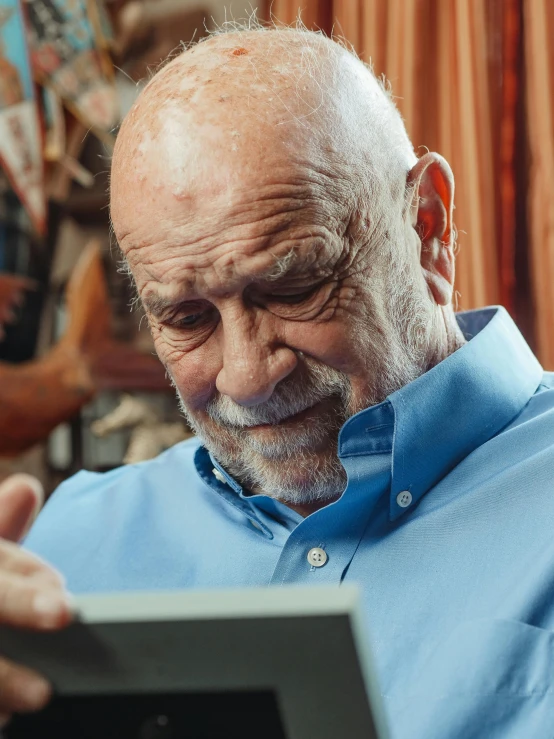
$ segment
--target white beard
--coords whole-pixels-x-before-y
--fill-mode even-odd
[[[302,360],[305,370],[301,379],[295,375],[282,381],[266,403],[251,407],[243,407],[227,396],[217,395],[206,405],[206,412],[217,425],[217,432],[191,414],[178,393],[180,407],[191,427],[222,466],[250,491],[263,493],[287,503],[298,504],[336,498],[346,487],[346,473],[337,456],[337,439],[340,428],[350,415],[350,384],[343,374],[303,356]],[[260,439],[248,431],[249,427],[264,424],[275,424],[305,410],[326,399],[333,399],[333,410],[316,418],[296,424],[293,432],[276,426],[271,441]]]

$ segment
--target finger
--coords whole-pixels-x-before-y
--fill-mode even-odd
[[[25,576],[39,577],[44,580],[48,580],[57,585],[64,586],[65,580],[61,573],[56,570],[39,557],[23,549],[18,545],[11,542],[0,540],[0,571]]]
[[[38,582],[48,585],[56,589],[60,589],[66,593],[66,579],[61,573],[47,566],[43,569],[40,569],[27,576]]]
[[[70,595],[59,586],[55,587],[50,582],[43,582],[37,578],[27,578],[12,574],[0,572],[0,623],[21,628],[28,628],[37,630],[62,628],[69,624],[72,619],[72,605]]]
[[[30,527],[42,505],[44,497],[42,487],[38,481],[29,475],[21,474],[10,475],[0,486],[0,537],[12,541],[19,541]]]
[[[39,710],[47,704],[52,694],[52,688],[48,681],[33,670],[16,664],[0,657],[0,713],[7,715],[13,713]]]

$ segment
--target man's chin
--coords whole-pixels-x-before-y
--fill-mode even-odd
[[[338,414],[327,413],[314,418],[289,419],[279,423],[240,428],[221,425],[209,417],[190,419],[191,424],[206,447],[230,474],[249,491],[268,495],[287,503],[306,503],[316,500],[331,499],[344,489],[346,482],[346,474],[337,456],[338,426]]]
[[[257,477],[250,488],[253,492],[264,493],[279,500],[284,503],[306,504],[318,501],[335,499],[345,489],[347,480],[346,473],[339,460],[335,450],[328,449],[315,453],[305,454],[299,453],[296,458],[261,460],[256,469]]]
[[[245,440],[240,449],[232,452],[216,443],[214,448],[209,442],[205,444],[232,476],[250,492],[264,494],[287,503],[304,503],[335,497],[343,490],[346,484],[346,474],[337,456],[336,440],[331,439],[321,440],[316,443],[292,445],[290,439],[284,440],[274,438],[270,441],[266,439],[262,442],[250,438]]]

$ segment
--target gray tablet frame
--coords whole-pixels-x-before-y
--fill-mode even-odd
[[[318,587],[291,587],[220,591],[157,591],[76,596],[76,622],[63,631],[50,633],[30,632],[0,627],[0,653],[40,671],[51,679],[60,696],[125,693],[190,692],[269,689],[275,691],[287,739],[386,739],[389,735],[360,610],[358,589],[346,585],[340,588]]]

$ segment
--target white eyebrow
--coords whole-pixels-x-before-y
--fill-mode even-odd
[[[259,279],[271,282],[279,279],[288,271],[292,264],[298,257],[298,253],[295,247],[291,247],[291,249],[283,256],[274,255],[274,263],[268,270],[257,277]]]

